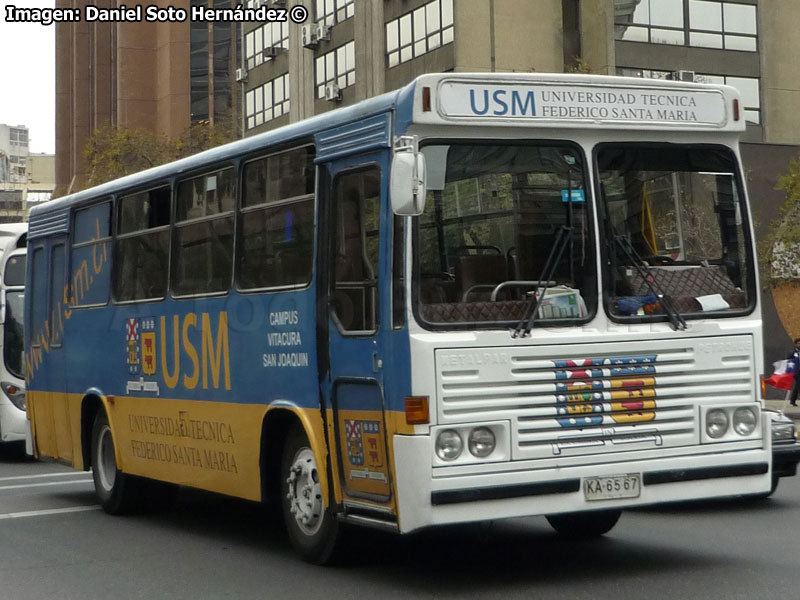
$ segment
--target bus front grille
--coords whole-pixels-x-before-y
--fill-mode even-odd
[[[755,395],[752,342],[749,336],[662,341],[645,343],[563,345],[544,347],[441,349],[436,352],[439,424],[508,420],[511,425],[511,448],[513,460],[603,453],[700,444],[699,404],[752,402]]]

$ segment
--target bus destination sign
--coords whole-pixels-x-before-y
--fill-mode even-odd
[[[728,123],[724,96],[720,90],[693,90],[682,88],[671,88],[538,84],[483,84],[467,82],[444,81],[439,88],[438,108],[442,117],[480,119],[527,119],[569,121],[599,121],[701,125],[721,127]]]

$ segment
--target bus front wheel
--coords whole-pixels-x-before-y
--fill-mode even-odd
[[[600,510],[587,512],[546,515],[547,521],[558,533],[567,537],[577,539],[587,539],[602,536],[613,528],[621,516],[621,510]]]
[[[92,471],[95,489],[100,505],[108,514],[123,514],[133,509],[137,497],[136,482],[118,469],[116,461],[115,446],[111,429],[106,414],[101,409],[96,416],[92,431]]]
[[[295,427],[289,434],[284,447],[281,469],[282,512],[290,540],[295,550],[307,561],[317,564],[329,563],[334,557],[340,537],[340,526],[334,514],[325,505],[320,482],[319,469],[312,450],[305,434],[299,427]]]

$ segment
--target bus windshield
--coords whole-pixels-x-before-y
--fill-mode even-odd
[[[3,328],[4,337],[3,354],[4,363],[8,372],[21,379],[25,377],[23,366],[24,336],[23,319],[24,294],[22,290],[6,292],[6,313]]]
[[[430,324],[493,324],[519,321],[536,293],[542,297],[537,317],[542,320],[569,323],[588,318],[595,310],[593,240],[587,204],[585,164],[581,151],[572,144],[551,142],[522,144],[471,144],[429,145],[424,148],[428,175],[428,194],[425,211],[419,220],[415,253],[416,264],[415,293],[422,322]]]
[[[601,196],[606,218],[605,302],[610,316],[625,319],[638,319],[665,314],[663,295],[676,312],[681,314],[742,311],[754,302],[752,263],[743,225],[743,197],[736,176],[736,161],[730,150],[714,147],[625,144],[603,144],[597,152]]]

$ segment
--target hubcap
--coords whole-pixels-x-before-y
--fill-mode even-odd
[[[288,491],[286,496],[290,513],[294,516],[296,522],[301,531],[307,535],[313,535],[320,529],[322,522],[323,508],[321,488],[315,460],[312,451],[308,448],[302,448],[296,454],[289,470],[289,474],[286,480]]]
[[[98,447],[98,452],[96,464],[101,485],[108,492],[112,491],[115,482],[117,470],[113,441],[109,427],[105,426],[100,433]]]

